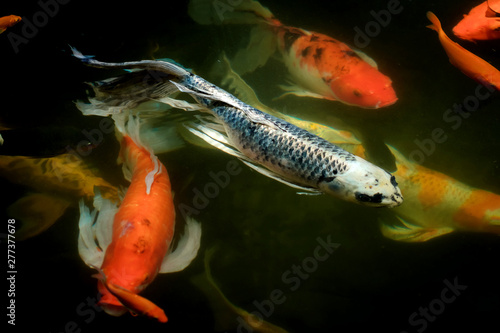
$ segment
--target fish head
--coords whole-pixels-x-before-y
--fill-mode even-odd
[[[340,175],[333,177],[326,178],[318,184],[320,189],[324,192],[343,199],[349,201],[366,206],[375,207],[387,207],[392,208],[400,205],[403,201],[403,197],[396,181],[395,177],[388,172],[356,156],[355,155],[356,163],[351,164],[350,168]]]
[[[337,99],[347,104],[359,106],[365,108],[372,108],[376,109],[394,104],[398,99],[392,85],[391,79],[383,74],[373,67],[369,67],[366,71],[355,73],[350,73],[336,79],[331,82],[330,87]]]

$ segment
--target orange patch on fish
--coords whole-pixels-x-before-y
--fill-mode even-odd
[[[434,207],[442,203],[447,193],[449,183],[455,181],[451,178],[441,173],[419,166],[416,166],[417,172],[409,178],[412,183],[420,185],[420,190],[418,195],[418,199],[422,205],[426,208]]]
[[[453,216],[453,219],[459,224],[465,227],[473,227],[476,229],[492,232],[500,233],[500,221],[497,217],[497,225],[492,225],[490,219],[492,219],[488,215],[495,211],[500,211],[500,196],[491,192],[480,190],[475,190],[460,208]]]

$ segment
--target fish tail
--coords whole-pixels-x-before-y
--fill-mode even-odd
[[[269,9],[261,5],[258,1],[250,0],[240,0],[236,6],[225,0],[191,0],[188,7],[188,12],[192,19],[199,24],[205,25],[214,24],[212,25],[233,24],[256,24],[260,23],[275,24],[279,24],[279,23]]]
[[[438,32],[442,30],[441,24],[439,20],[435,14],[433,12],[429,11],[426,13],[427,17],[432,23],[432,24],[427,26],[427,28],[434,30]]]

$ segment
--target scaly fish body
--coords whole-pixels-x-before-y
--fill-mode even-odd
[[[215,124],[194,125],[192,131],[223,150],[238,157],[258,171],[270,177],[307,191],[327,193],[349,201],[371,206],[382,206],[395,207],[402,203],[403,199],[394,177],[384,170],[366,161],[347,152],[331,143],[285,121],[258,110],[242,102],[232,95],[200,77],[173,64],[159,61],[143,61],[123,63],[105,63],[86,57],[74,49],[74,55],[90,65],[97,67],[112,68],[139,68],[147,70],[150,75],[154,70],[171,77],[163,85],[174,85],[179,91],[188,93],[208,112],[216,118]],[[130,104],[129,98],[134,90],[146,91],[145,86],[137,87],[131,84],[126,90],[126,78],[118,78],[124,105]],[[173,89],[164,87],[162,91],[168,91],[162,101],[173,106],[183,108],[180,101],[167,97]],[[103,99],[91,99],[91,104],[102,105]],[[95,86],[96,95],[105,98],[99,86]],[[156,92],[160,89],[154,84],[151,89]],[[144,94],[141,98],[147,99]]]

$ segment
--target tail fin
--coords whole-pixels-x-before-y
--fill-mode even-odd
[[[266,8],[261,5],[258,1],[250,0],[239,0],[237,5],[233,5],[226,0],[191,0],[188,7],[188,12],[191,18],[199,24],[207,25],[212,24],[218,25],[223,24],[252,24],[268,22],[274,19],[274,15]]]
[[[427,12],[427,17],[432,23],[432,24],[427,26],[427,28],[434,30],[438,32],[442,30],[441,24],[439,20],[435,14],[430,11]]]

